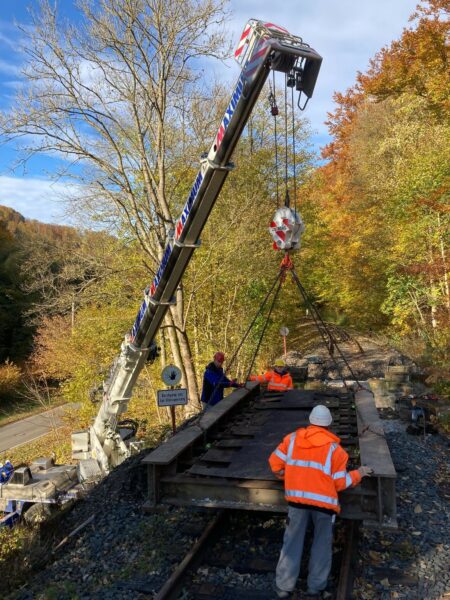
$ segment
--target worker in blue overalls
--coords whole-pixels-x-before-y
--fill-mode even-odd
[[[223,352],[216,352],[211,363],[208,364],[205,370],[203,380],[203,386],[201,398],[204,409],[215,405],[223,399],[224,395],[224,389],[230,387],[238,388],[243,386],[234,379],[230,380],[226,376],[223,369],[223,364],[225,360],[225,356]]]

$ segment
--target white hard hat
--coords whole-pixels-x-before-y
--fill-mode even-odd
[[[316,405],[310,413],[309,420],[311,424],[325,427],[329,426],[332,422],[332,416],[330,410],[326,406],[322,405]]]

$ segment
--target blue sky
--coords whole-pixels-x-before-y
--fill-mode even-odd
[[[305,113],[316,132],[314,140],[317,149],[329,140],[324,122],[328,111],[333,109],[333,91],[343,91],[354,83],[357,71],[365,71],[369,61],[380,48],[399,37],[416,5],[418,0],[366,0],[358,2],[354,0],[287,0],[275,2],[248,0],[231,0],[229,6],[232,12],[229,28],[232,41],[235,47],[247,20],[253,18],[270,21],[286,27],[293,33],[301,36],[323,56],[324,60],[314,94]],[[67,223],[71,220],[64,213],[64,206],[60,199],[71,183],[60,181],[53,183],[51,177],[59,163],[47,155],[35,158],[26,165],[13,169],[18,157],[16,149],[10,144],[0,148],[0,203],[16,209],[27,218],[33,218],[45,222]],[[0,109],[4,109],[11,105],[21,80],[20,70],[25,58],[18,49],[22,35],[14,23],[29,24],[28,6],[37,8],[38,2],[34,0],[3,0],[0,18]],[[217,65],[214,69],[215,73],[231,84],[240,71],[238,66],[232,59],[225,65]],[[60,0],[59,4],[64,15],[73,20],[78,19],[73,0]]]

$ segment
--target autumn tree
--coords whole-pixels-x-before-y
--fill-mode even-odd
[[[2,119],[1,128],[6,140],[27,135],[30,142],[26,150],[28,156],[39,152],[54,153],[78,165],[72,172],[83,190],[76,201],[93,212],[97,219],[128,230],[139,243],[151,279],[156,269],[176,218],[185,200],[178,179],[169,175],[174,160],[180,152],[179,123],[189,111],[191,98],[198,94],[201,71],[197,68],[201,59],[223,56],[224,22],[223,3],[219,0],[186,1],[182,0],[83,0],[79,1],[80,17],[77,25],[66,24],[59,18],[53,3],[43,0],[38,14],[33,15],[33,26],[23,33],[30,39],[26,51],[28,58],[26,69],[27,92],[18,99],[10,113]],[[172,355],[180,366],[193,404],[198,400],[197,382],[185,325],[182,320],[183,293],[181,288],[177,294],[178,305],[169,310],[166,320]]]
[[[22,362],[27,358],[32,348],[32,340],[34,328],[27,317],[27,313],[38,299],[38,295],[25,289],[25,277],[21,270],[25,246],[36,231],[36,222],[27,222],[21,214],[7,207],[0,206],[0,363],[8,359],[17,362]]]
[[[429,0],[420,4],[409,20],[414,26],[404,29],[402,36],[380,51],[371,62],[368,73],[359,75],[358,82],[367,94],[374,95],[377,99],[398,98],[407,94],[412,95],[424,100],[423,106],[439,118],[450,113],[450,71],[448,42],[449,30],[450,4],[448,0]]]
[[[77,311],[84,306],[109,304],[118,292],[114,287],[120,277],[125,283],[122,290],[122,303],[133,305],[136,293],[132,282],[140,281],[140,288],[145,286],[147,270],[136,255],[136,244],[127,242],[101,231],[78,230],[74,228],[58,226],[41,231],[31,230],[23,241],[20,271],[23,279],[22,287],[28,293],[35,294],[36,300],[29,310],[29,316],[37,323],[43,318],[60,317],[70,315],[72,330],[75,326]],[[116,344],[121,341],[118,337]]]
[[[319,169],[305,192],[307,213],[315,217],[315,225],[306,236],[310,242],[308,272],[317,294],[356,324],[385,330],[398,339],[409,339],[431,357],[442,364],[447,361],[450,333],[448,244],[450,223],[448,213],[449,131],[448,108],[449,73],[446,40],[448,36],[448,2],[434,0],[421,3],[412,18],[412,25],[403,32],[402,36],[376,55],[367,73],[358,75],[355,87],[335,95],[336,107],[328,122],[333,139],[323,152],[328,163]]]

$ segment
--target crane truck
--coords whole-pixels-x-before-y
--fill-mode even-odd
[[[298,92],[298,106],[302,111],[312,96],[323,58],[301,38],[272,23],[252,19],[246,24],[235,52],[235,58],[242,68],[209,152],[203,158],[181,214],[175,223],[155,276],[145,295],[131,330],[122,342],[120,353],[114,362],[108,380],[103,383],[103,399],[93,425],[87,430],[72,433],[72,457],[79,460],[75,475],[74,466],[54,466],[46,459],[41,459],[30,466],[16,470],[7,483],[0,485],[0,506],[9,516],[9,522],[26,510],[31,515],[41,512],[36,504],[45,504],[47,508],[52,504],[70,501],[84,483],[100,479],[129,457],[136,445],[132,438],[134,432],[118,419],[126,411],[138,376],[149,357],[155,352],[155,337],[169,307],[175,302],[174,295],[194,251],[200,244],[200,235],[229,172],[234,168],[231,158],[253,108],[271,71],[285,73],[288,84]],[[297,212],[285,206],[276,214],[271,227],[276,246],[286,251],[297,248],[303,225]]]

